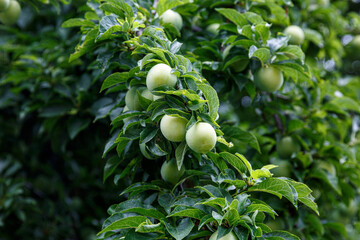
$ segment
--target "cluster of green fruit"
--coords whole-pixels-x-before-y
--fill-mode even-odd
[[[188,127],[188,120],[178,116],[164,115],[160,122],[160,128],[161,132],[166,139],[172,142],[181,142],[185,140],[189,148],[195,152],[201,154],[206,153],[215,147],[217,139],[216,133],[213,127],[209,123],[203,122],[198,122]],[[177,82],[177,77],[171,71],[171,67],[165,64],[161,63],[152,67],[149,71],[146,77],[146,86],[134,86],[129,89],[125,97],[125,103],[126,105],[124,109],[132,111],[135,110],[139,111],[144,110],[141,105],[139,97],[145,98],[151,101],[155,101],[165,97],[156,95],[156,88],[165,86],[168,87],[175,87]],[[176,162],[173,158],[172,161],[164,162],[161,169],[161,175],[164,180],[173,184],[176,184],[185,171],[184,165],[179,171]],[[145,158],[152,159],[156,158],[146,149],[146,144],[140,144],[140,149]],[[131,119],[128,118],[123,120],[125,123]]]
[[[281,71],[276,68],[272,66],[267,66],[269,67],[263,67],[255,73],[254,78],[254,82],[257,86],[261,90],[269,92],[273,92],[279,90],[283,84],[283,75]],[[305,35],[303,30],[299,27],[295,25],[291,25],[285,29],[284,34],[288,36],[289,38],[289,43],[295,45],[301,45],[305,39]]]
[[[3,24],[7,25],[11,25],[15,23],[16,23],[20,16],[21,12],[21,8],[20,4],[17,1],[13,0],[0,0],[0,20]]]

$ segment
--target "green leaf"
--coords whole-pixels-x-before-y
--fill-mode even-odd
[[[305,59],[305,55],[301,48],[298,46],[294,45],[290,45],[285,47],[284,47],[280,49],[277,53],[278,54],[282,54],[288,56],[290,58],[295,58],[300,59],[302,63],[303,63]]]
[[[156,11],[159,15],[159,16],[163,14],[166,10],[171,9],[189,2],[189,0],[159,0],[159,1],[156,7]]]
[[[131,5],[131,1],[121,0],[107,0],[107,2],[109,2],[116,6],[118,8],[122,9],[126,15],[127,18],[133,17],[137,10],[133,7],[128,4],[130,3]]]
[[[154,232],[165,233],[164,229],[164,225],[161,223],[153,224],[149,221],[141,224],[137,227],[135,231],[137,232],[144,233]],[[127,237],[126,238],[127,240]]]
[[[248,24],[248,23],[244,15],[240,13],[234,9],[226,8],[217,8],[216,11],[217,11],[228,19],[234,23],[238,26],[241,27]]]
[[[267,169],[261,168],[263,169],[259,169],[252,171],[251,177],[255,180],[259,179],[260,178],[265,178],[263,177],[268,178],[272,176],[272,175],[268,169]]]
[[[73,118],[69,119],[67,126],[67,128],[70,139],[74,139],[80,132],[88,127],[91,122],[91,120],[89,119],[83,119],[76,117],[77,118]]]
[[[324,47],[324,40],[321,34],[317,31],[312,29],[306,28],[305,30],[304,28],[305,38],[306,39],[312,42],[319,47],[322,48]]]
[[[266,48],[262,48],[256,49],[256,47],[254,46],[252,46],[249,51],[249,58],[255,57],[259,59],[261,61],[262,65],[266,64],[267,62],[270,58],[271,57],[270,50]],[[252,48],[254,47],[255,49]]]
[[[225,198],[212,197],[204,201],[197,203],[198,204],[212,206],[217,205],[221,207],[222,208],[224,208],[226,206],[227,202]]]
[[[198,230],[199,230],[205,225],[215,220],[211,215],[205,215],[200,221],[198,228]]]
[[[218,113],[219,105],[219,101],[217,93],[215,89],[209,85],[205,84],[197,84],[198,88],[202,91],[205,97],[208,102],[207,102],[209,109],[209,114],[211,118],[216,119]]]
[[[295,83],[299,82],[298,81],[307,83],[308,84],[312,87],[313,83],[310,78],[310,75],[303,66],[293,61],[289,60],[285,61],[279,62],[278,63],[274,63],[273,66],[277,68],[281,71],[286,75],[294,80]]]
[[[140,144],[149,142],[151,140],[154,138],[159,130],[160,129],[156,126],[147,126],[140,134]]]
[[[221,152],[223,153],[219,153],[220,157],[221,157],[225,160],[231,165],[242,175],[244,174],[246,170],[244,165],[242,161],[239,158],[232,154],[227,152]]]
[[[124,83],[128,80],[129,76],[129,73],[127,72],[116,72],[107,77],[104,81],[101,88],[100,92],[115,85],[120,83]]]
[[[348,97],[338,97],[336,98],[335,98],[328,103],[326,103],[323,107],[323,109],[327,110],[331,110],[331,105],[334,105],[342,109],[354,111],[358,113],[360,112],[360,104],[356,101]]]
[[[263,237],[270,240],[273,239],[277,239],[273,237],[279,237],[280,239],[289,240],[302,240],[298,237],[297,236],[285,231],[274,231],[272,232],[263,234],[262,238]]]
[[[266,205],[262,204],[251,204],[251,205],[247,207],[244,213],[245,214],[251,213],[256,211],[265,212],[269,214],[274,220],[275,218],[275,214],[276,216],[278,215],[273,209]]]
[[[255,27],[255,31],[260,35],[263,45],[265,45],[266,44],[268,39],[269,39],[271,35],[270,28],[271,25],[267,23],[260,23],[262,24],[257,24]]]
[[[341,195],[341,190],[337,176],[327,171],[325,171],[321,169],[312,169],[311,173],[309,174],[309,178],[310,177],[322,180],[323,182],[327,184],[332,188],[340,195]]]
[[[251,147],[255,149],[260,153],[261,153],[260,146],[256,137],[250,132],[244,131],[237,127],[228,126],[224,126],[222,129],[224,133],[227,137],[231,137],[231,139],[237,140],[249,145]],[[255,85],[253,84],[252,84],[250,85]]]
[[[244,163],[246,167],[248,172],[250,175],[251,177],[252,173],[252,167],[250,163],[242,154],[236,153],[235,155]]]
[[[170,223],[166,222],[164,222],[165,225],[168,232],[177,240],[181,240],[188,236],[192,229],[193,229],[194,225],[190,218],[185,218],[181,219],[178,225],[174,227]]]
[[[79,18],[74,18],[67,20],[63,23],[61,27],[63,28],[80,27],[94,27],[95,25],[92,21]]]
[[[109,16],[104,16],[101,20],[99,26],[99,33],[97,37],[97,40],[104,40],[111,39],[115,37],[114,33],[120,32],[123,30],[123,26],[119,23],[116,17],[112,15],[107,15]]]
[[[165,215],[155,209],[147,209],[140,207],[130,207],[130,208],[120,211],[122,213],[131,212],[139,214],[145,216],[154,218],[159,220],[165,218]]]
[[[112,223],[104,229],[97,234],[97,236],[98,236],[103,233],[110,231],[122,229],[133,228],[137,228],[139,225],[147,220],[147,218],[143,216],[132,216],[134,217],[129,217],[118,220]]]
[[[175,207],[175,209],[166,217],[172,217],[176,216],[181,217],[187,217],[194,218],[200,220],[203,216],[204,218],[205,213],[197,208],[180,205],[180,206]]]
[[[305,122],[301,120],[295,119],[291,119],[293,120],[290,120],[287,127],[288,127],[288,132],[290,133],[297,130],[303,129],[305,125]]]
[[[292,189],[286,181],[281,179],[273,178],[269,178],[247,189],[248,192],[256,191],[265,192],[272,194],[280,198],[282,198],[282,196],[286,197],[289,201],[295,205],[296,204]]]
[[[232,226],[236,226],[239,221],[240,221],[240,217],[238,211],[235,209],[231,209],[225,213],[223,217],[222,221],[227,220],[231,227]]]
[[[178,170],[180,171],[181,167],[182,167],[185,154],[187,150],[187,145],[185,141],[182,142],[182,143],[178,145],[175,151],[175,155],[177,163]]]
[[[98,29],[94,29],[92,30],[86,34],[85,39],[82,44],[77,46],[74,53],[70,55],[69,62],[72,62],[80,57],[85,54],[93,50],[95,44],[95,40],[98,34]]]
[[[118,5],[108,2],[104,3],[100,6],[100,9],[109,13],[112,13],[119,16],[124,19],[125,17],[124,12]]]
[[[103,180],[104,183],[108,177],[113,173],[119,164],[120,164],[121,160],[118,156],[114,156],[108,159],[104,167]]]

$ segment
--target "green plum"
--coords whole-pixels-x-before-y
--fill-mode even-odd
[[[146,78],[146,82],[147,88],[151,91],[156,88],[163,86],[175,87],[176,83],[177,83],[177,79],[176,75],[171,73],[171,67],[165,64],[161,63],[152,67],[149,71]]]
[[[301,149],[300,148],[298,144],[292,137],[288,136],[287,136],[283,138],[277,143],[277,152],[280,158],[285,159],[286,159],[290,158],[292,154],[297,152]]]
[[[221,26],[220,25],[219,23],[213,23],[209,25],[208,25],[206,29],[207,31],[214,35],[217,35],[219,33],[219,29],[217,29]]]
[[[288,161],[284,160],[274,159],[270,162],[273,164],[279,166],[270,170],[274,175],[274,177],[284,177],[291,178],[292,166]]]
[[[288,26],[284,31],[285,34],[290,37],[289,42],[291,44],[297,45],[301,45],[303,42],[305,38],[305,36],[304,32],[300,27],[295,25],[290,25],[292,26]]]
[[[194,151],[198,153],[206,153],[208,152],[215,147],[217,139],[216,133],[213,127],[208,123],[202,122],[198,122],[193,125],[186,133],[186,142],[189,147]]]
[[[8,8],[10,4],[10,0],[0,0],[0,12],[2,12],[8,9]]]
[[[11,0],[8,7],[7,7],[6,11],[0,13],[0,20],[3,24],[8,25],[12,25],[15,23],[16,23],[20,16],[21,12],[21,7],[19,3],[17,1]]]
[[[255,83],[261,90],[269,92],[273,92],[279,90],[283,84],[283,75],[281,71],[274,67],[269,66],[267,67],[263,67],[258,70],[255,74],[254,77],[254,81]]]
[[[174,11],[169,9],[170,10],[165,11],[160,17],[163,23],[167,23],[171,24],[177,29],[180,31],[183,25],[183,21],[181,15],[178,13]]]
[[[356,35],[351,42],[351,44],[356,50],[360,51],[360,35]]]
[[[129,110],[138,110],[138,111],[142,110],[139,99],[137,93],[138,90],[141,95],[141,96],[152,101],[153,100],[153,96],[151,92],[145,87],[131,87],[126,94],[125,99],[126,106],[127,106]]]
[[[172,159],[172,160],[164,162],[161,168],[161,175],[164,181],[168,182],[174,185],[176,184],[184,173],[185,172],[185,168],[183,164],[179,172],[179,169],[178,171],[177,163],[175,159]]]
[[[164,115],[160,123],[160,129],[165,138],[173,142],[180,142],[184,140],[185,139],[186,129],[186,125],[188,121],[184,119],[179,117],[175,117],[167,115]]]

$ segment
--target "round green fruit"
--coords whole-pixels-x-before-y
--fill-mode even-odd
[[[255,83],[261,90],[269,92],[273,92],[279,90],[283,84],[283,75],[281,71],[276,68],[269,66],[271,67],[268,67],[262,68],[257,71],[254,76],[254,81]]]
[[[141,95],[141,96],[152,101],[153,100],[153,96],[151,92],[145,87],[131,87],[126,94],[125,99],[126,106],[127,106],[129,110],[142,110],[139,99],[137,93],[138,90]]]
[[[164,162],[161,168],[161,175],[164,181],[168,182],[174,185],[176,184],[184,173],[185,172],[185,168],[183,164],[179,172],[175,159],[172,159],[172,160]]]
[[[163,86],[175,87],[176,83],[177,83],[177,79],[176,75],[172,74],[171,71],[171,67],[165,64],[161,63],[154,66],[150,69],[148,73],[146,78],[146,82],[147,88],[151,91],[156,88]]]
[[[3,24],[7,25],[11,25],[15,23],[16,23],[20,16],[21,10],[20,4],[16,1],[11,0],[7,9],[6,10],[6,11],[0,13],[0,20]]]
[[[3,11],[7,10],[8,6],[9,8],[10,0],[0,0],[0,12],[4,12]]]
[[[271,171],[274,175],[274,177],[285,177],[290,178],[291,176],[292,169],[292,165],[287,161],[286,160],[282,160],[276,159],[277,160],[272,160],[271,163],[278,166],[278,167],[271,169]]]
[[[356,35],[358,36],[355,36],[351,42],[351,44],[356,50],[360,50],[360,35]]]
[[[183,23],[183,22],[182,18],[180,14],[172,10],[167,10],[160,16],[160,20],[161,19],[163,23],[167,23],[171,24],[180,31],[182,27]]]
[[[286,159],[290,158],[292,154],[299,151],[299,145],[294,141],[292,137],[288,136],[283,138],[277,143],[277,152],[280,158],[285,159]]]
[[[150,152],[146,149],[146,144],[144,143],[140,144],[139,145],[140,150],[144,157],[151,160],[156,159],[156,157],[152,156]]]
[[[160,123],[160,129],[165,138],[170,141],[175,142],[180,142],[184,140],[185,139],[186,129],[186,125],[188,121],[182,118],[178,117],[173,117],[168,115],[164,115]]]
[[[305,38],[305,36],[304,32],[300,27],[295,25],[292,25],[288,27],[284,30],[284,33],[290,37],[289,42],[291,44],[298,45],[302,44]]]
[[[228,233],[228,234],[224,236],[219,239],[218,240],[237,240],[237,239],[236,235],[232,232]],[[217,240],[217,236],[218,236],[218,231],[217,231],[213,233],[209,240]]]
[[[219,23],[215,23],[208,25],[208,27],[206,29],[207,31],[214,35],[217,35],[219,33],[219,29],[220,25]]]
[[[206,153],[208,152],[215,147],[217,139],[216,138],[216,133],[213,127],[208,123],[202,122],[198,122],[193,125],[186,133],[186,142],[189,147],[194,151],[198,153]]]

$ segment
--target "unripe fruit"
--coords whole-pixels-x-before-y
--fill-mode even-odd
[[[20,16],[21,10],[20,4],[16,1],[11,0],[7,9],[6,10],[6,11],[0,13],[0,20],[3,24],[7,25],[11,25],[15,23],[16,23]]]
[[[178,117],[173,117],[165,114],[161,120],[160,127],[160,129],[165,138],[170,141],[176,142],[180,142],[184,140],[185,139],[186,129],[186,125],[188,121],[182,118]]]
[[[217,29],[221,26],[220,25],[219,23],[215,23],[208,25],[208,27],[206,29],[206,30],[214,35],[217,35],[219,33],[219,29]]]
[[[283,83],[283,75],[281,71],[273,67],[265,67],[267,68],[262,68],[255,73],[254,77],[254,81],[257,86],[263,91],[272,92],[276,91],[280,89]]]
[[[215,147],[217,139],[216,138],[216,133],[213,127],[208,123],[202,122],[198,122],[193,125],[186,133],[186,142],[189,147],[194,151],[198,153],[206,153]]]
[[[164,181],[168,182],[174,185],[179,181],[180,177],[184,174],[185,170],[185,168],[183,164],[179,172],[175,159],[173,159],[167,162],[165,161],[162,166],[161,169],[161,175]]]
[[[228,233],[228,234],[224,236],[219,239],[218,240],[237,240],[237,239],[236,235],[232,232]],[[216,233],[213,233],[209,240],[217,240],[217,239],[218,233],[218,231],[214,232]]]
[[[291,44],[298,45],[302,44],[305,38],[305,36],[304,32],[300,27],[295,25],[292,25],[288,27],[284,30],[284,33],[290,37],[289,42]]]
[[[271,169],[271,171],[274,175],[274,177],[285,177],[290,178],[291,176],[292,169],[292,165],[286,160],[282,160],[276,159],[277,160],[272,160],[271,163],[278,166],[278,167]]]
[[[139,99],[137,95],[137,91],[139,91],[139,92],[143,97],[152,101],[153,100],[153,96],[151,92],[145,87],[131,87],[126,94],[125,99],[126,106],[127,106],[129,110],[142,110]]]
[[[289,136],[282,138],[277,144],[277,152],[280,158],[285,159],[286,159],[290,158],[292,154],[298,151],[299,151],[299,145]]]
[[[146,148],[146,144],[144,143],[140,144],[139,145],[140,150],[144,157],[151,160],[156,159],[156,157],[153,157]]]
[[[7,10],[8,6],[9,8],[10,0],[0,0],[0,12],[4,12],[3,11]]]
[[[360,35],[356,35],[358,36],[355,36],[351,42],[351,44],[356,50],[360,51]]]
[[[177,79],[176,75],[172,74],[171,73],[171,67],[165,64],[161,63],[154,66],[150,69],[148,73],[146,78],[146,82],[147,88],[151,91],[156,88],[163,86],[175,87],[177,80]]]
[[[160,17],[163,23],[167,23],[171,24],[180,31],[182,27],[183,23],[183,22],[182,18],[180,14],[174,11],[169,9],[170,10],[165,11]]]

